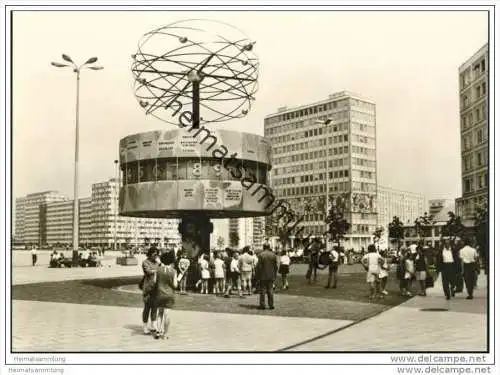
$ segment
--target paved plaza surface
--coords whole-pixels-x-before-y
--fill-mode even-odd
[[[178,296],[175,309],[171,311],[172,323],[167,340],[156,340],[142,333],[141,316],[141,295],[132,287],[102,287],[101,283],[137,277],[141,272],[139,266],[115,266],[112,258],[103,268],[52,269],[45,266],[30,267],[14,264],[12,271],[13,286],[12,317],[12,350],[17,352],[122,351],[382,351],[485,351],[487,334],[486,297],[486,278],[481,273],[474,301],[466,300],[464,292],[448,302],[444,299],[439,278],[434,288],[428,290],[428,296],[408,299],[392,295],[388,300],[374,303],[360,297],[348,298],[349,291],[325,290],[321,284],[308,286],[303,277],[293,281],[297,289],[295,294],[276,293],[276,310],[256,311],[257,296],[226,299],[209,295]],[[54,294],[54,288],[64,289],[65,284],[69,290],[76,290],[76,297],[61,292],[64,298],[48,298],[43,296]],[[346,273],[342,275],[346,281],[363,275]],[[319,281],[324,281],[324,270]]]

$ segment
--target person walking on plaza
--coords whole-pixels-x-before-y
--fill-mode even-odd
[[[319,259],[320,243],[318,239],[314,239],[307,247],[309,248],[309,254],[308,258],[309,260],[308,265],[308,269],[306,274],[306,278],[309,284],[311,283],[311,277],[315,283],[317,279],[317,273],[318,263]]]
[[[467,299],[473,299],[474,283],[475,285],[476,279],[477,263],[479,258],[478,253],[474,248],[470,246],[470,239],[466,237],[463,241],[464,245],[459,252],[459,258],[461,259],[463,266],[463,276],[466,288],[468,294]]]
[[[258,290],[258,282],[256,278],[256,274],[255,270],[258,262],[258,258],[256,253],[255,251],[251,251],[250,254],[252,256],[253,260],[254,267],[252,273],[252,289],[253,287],[252,293],[256,293]]]
[[[383,260],[381,256],[377,253],[375,245],[371,244],[368,247],[368,252],[363,257],[361,261],[363,266],[367,272],[367,276],[366,280],[369,285],[370,289],[370,294],[369,298],[373,300],[375,299],[378,293],[377,288],[381,265],[383,264]]]
[[[396,272],[399,283],[400,292],[402,296],[406,296],[407,291],[406,288],[407,284],[405,278],[406,268],[405,270],[406,264],[407,250],[403,248],[403,249],[400,250],[398,259],[397,272]]]
[[[328,280],[327,284],[324,288],[331,288],[329,287],[335,288],[337,287],[338,275],[338,269],[339,265],[340,255],[336,248],[332,243],[330,251],[328,253],[329,258],[328,259]],[[332,283],[333,280],[333,285]]]
[[[35,266],[37,262],[37,250],[35,246],[34,245],[31,251],[32,262],[32,266]]]
[[[273,286],[278,270],[278,259],[275,253],[271,250],[269,246],[265,245],[262,250],[258,255],[258,259],[256,271],[256,275],[259,282],[259,309],[265,309],[265,295],[267,294],[269,309],[274,309]]]
[[[175,300],[175,289],[178,285],[178,280],[184,276],[182,273],[178,275],[174,267],[175,259],[175,255],[174,251],[169,251],[162,254],[160,258],[161,263],[158,267],[157,274],[157,286],[156,286],[154,299],[155,303],[154,307],[158,309],[157,323],[155,336],[156,340],[160,338],[164,339],[170,324],[170,318],[168,315],[168,309],[170,309],[174,306]]]
[[[381,294],[385,295],[389,295],[386,289],[387,282],[389,274],[389,265],[387,257],[387,251],[384,251],[380,253],[380,254],[383,260],[383,263],[380,269],[379,277],[378,278],[380,285],[380,290]]]
[[[449,240],[445,240],[442,249],[437,253],[436,262],[436,272],[441,274],[442,285],[445,296],[447,300],[455,296],[455,285],[457,278],[457,274],[456,276],[459,261],[456,252],[453,251]]]
[[[143,292],[143,300],[144,306],[142,316],[144,334],[148,334],[155,331],[156,325],[156,315],[157,311],[154,299],[156,291],[156,277],[159,263],[157,247],[152,246],[147,253],[147,258],[142,262],[142,267],[144,275],[140,285]],[[149,326],[148,324],[149,317],[151,319],[151,323]]]
[[[210,272],[209,268],[208,255],[204,254],[203,253],[200,257],[200,263],[199,261],[200,266],[201,280],[201,294],[208,294],[208,284],[210,277]]]
[[[254,268],[254,258],[249,254],[250,250],[250,246],[245,246],[242,250],[242,254],[239,258],[239,267],[241,274],[241,281],[243,295],[244,294],[252,295],[252,272]]]
[[[178,270],[181,275],[182,273],[182,278],[180,279],[179,286],[179,291],[181,295],[186,295],[187,293],[186,289],[187,285],[187,272],[189,268],[191,263],[187,256],[186,252],[182,249],[180,252],[180,257],[178,263]]]
[[[217,295],[224,293],[224,261],[220,258],[222,257],[220,253],[216,253],[215,258],[213,262],[214,270],[214,294]]]
[[[233,255],[230,263],[229,274],[230,281],[228,284],[224,297],[229,299],[230,294],[233,289],[237,289],[238,293],[241,299],[243,297],[241,289],[239,263],[239,253],[235,250],[232,255]]]
[[[422,245],[417,245],[417,252],[415,256],[415,262],[416,280],[418,281],[420,289],[419,296],[426,296],[426,279],[428,271],[428,266]]]
[[[291,261],[290,258],[287,253],[286,250],[282,250],[279,262],[279,274],[281,275],[282,285],[282,289],[285,289],[284,290],[289,288],[288,281],[288,275],[290,271],[290,265]]]
[[[414,252],[411,249],[407,250],[405,260],[404,259],[405,266],[404,264],[405,271],[404,276],[405,288],[406,292],[405,295],[410,297],[411,296],[412,296],[411,290],[412,282],[415,277],[415,262],[414,258],[416,253],[416,246]]]

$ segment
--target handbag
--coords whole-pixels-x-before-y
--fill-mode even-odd
[[[432,275],[428,274],[426,277],[425,282],[425,287],[428,288],[433,288],[434,286],[434,277],[433,279]]]

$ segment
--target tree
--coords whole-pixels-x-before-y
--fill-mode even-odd
[[[379,225],[373,233],[372,236],[373,236],[373,240],[374,244],[378,244],[379,243],[383,233],[384,233],[385,230],[384,227],[380,226]]]
[[[235,232],[233,231],[229,233],[229,238],[230,246],[234,247],[238,247],[240,240],[240,238],[238,232]]]
[[[400,217],[394,216],[392,221],[388,226],[388,234],[389,238],[397,241],[397,249],[399,250],[401,246],[401,243],[404,237],[404,233],[403,224],[399,218]]]
[[[217,246],[219,249],[223,249],[225,244],[225,241],[223,237],[221,236],[219,236],[217,240]]]
[[[489,219],[488,204],[486,203],[481,206],[477,207],[475,212],[474,219],[474,226],[476,242],[478,246],[479,253],[483,261],[484,266],[486,275],[488,274],[489,264],[488,265],[489,251]]]
[[[328,228],[327,232],[333,242],[338,244],[339,249],[341,240],[344,239],[345,235],[349,230],[351,225],[347,221],[344,217],[344,213],[337,205],[332,205],[329,210],[329,212],[325,222],[327,224]]]
[[[282,246],[282,249],[286,249],[287,247],[288,241],[290,237],[290,235],[289,231],[287,227],[278,227],[278,231],[277,236],[278,234],[278,239]]]
[[[432,220],[430,216],[425,211],[424,215],[417,218],[414,223],[417,236],[421,240],[424,238],[429,236],[429,232],[430,228],[432,225]]]
[[[447,213],[449,218],[447,222],[443,227],[442,232],[442,236],[450,237],[451,242],[454,243],[457,237],[462,237],[464,233],[465,229],[464,225],[462,224],[460,216],[457,216],[451,211]]]

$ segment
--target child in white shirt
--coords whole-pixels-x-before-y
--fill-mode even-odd
[[[378,293],[377,289],[379,276],[381,267],[383,263],[383,259],[376,251],[375,245],[371,244],[368,247],[368,253],[364,255],[361,262],[367,272],[367,282],[370,287],[370,299],[375,299]]]
[[[284,249],[281,253],[279,269],[279,272],[281,276],[282,280],[282,289],[288,289],[288,284],[287,275],[289,274],[290,270],[290,262],[291,262],[290,258],[285,250]]]

